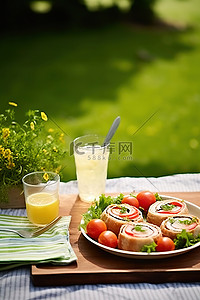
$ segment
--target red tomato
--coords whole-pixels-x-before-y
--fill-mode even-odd
[[[175,245],[172,239],[168,237],[160,237],[157,242],[156,251],[160,252],[167,251],[171,251],[175,249]]]
[[[143,208],[143,209],[147,211],[150,205],[156,202],[156,198],[154,194],[151,192],[147,191],[143,191],[139,193],[138,192],[137,199],[139,202],[139,206]]]
[[[139,208],[139,201],[137,200],[138,199],[132,196],[126,196],[122,199],[122,203],[124,203],[137,207],[135,208]]]
[[[106,230],[107,230],[107,227],[104,221],[100,219],[93,219],[90,221],[89,222],[86,227],[86,231],[89,236],[94,239],[97,240],[100,234],[101,233]]]
[[[104,245],[112,248],[116,248],[118,244],[118,240],[116,234],[111,231],[107,230],[103,232],[99,235],[98,242]]]

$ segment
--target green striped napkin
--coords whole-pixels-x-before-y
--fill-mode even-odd
[[[36,263],[34,264],[43,263],[50,263],[54,264],[65,265],[77,260],[77,258],[70,244],[69,237],[69,227],[71,216],[65,216],[60,219],[55,225],[44,233],[37,237],[33,238],[23,238],[14,233],[6,231],[1,231],[1,228],[4,227],[12,229],[24,229],[31,230],[37,228],[25,217],[4,215],[0,215],[0,270],[4,270],[21,265]]]

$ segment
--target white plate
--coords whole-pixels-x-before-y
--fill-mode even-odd
[[[171,257],[185,253],[191,250],[200,246],[200,242],[199,242],[194,245],[187,248],[180,249],[172,251],[158,252],[147,253],[145,252],[140,252],[126,251],[118,249],[111,248],[103,245],[94,240],[88,236],[83,228],[81,228],[81,231],[84,237],[89,241],[100,248],[112,254],[128,258],[141,259],[158,259]],[[190,214],[196,216],[200,219],[200,208],[196,205],[184,200],[188,208]],[[164,199],[168,199],[183,200],[181,199],[169,196],[162,195],[160,196]]]

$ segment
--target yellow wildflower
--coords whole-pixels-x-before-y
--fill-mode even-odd
[[[5,149],[4,152],[3,156],[8,159],[12,158],[11,157],[11,150],[9,149]]]
[[[8,128],[3,128],[2,131],[2,135],[3,139],[7,139],[9,137],[10,133],[10,129]]]
[[[47,115],[43,112],[41,112],[41,118],[45,121],[49,120],[48,119]]]
[[[17,107],[18,105],[14,102],[9,102],[9,105]]]
[[[47,151],[46,149],[42,149],[42,150],[46,155]]]
[[[54,129],[53,128],[49,128],[48,131],[50,133],[54,132]]]
[[[48,135],[46,139],[48,144],[49,144],[53,141],[53,137],[50,135]]]
[[[61,133],[59,137],[59,139],[63,144],[64,142],[64,133]]]
[[[46,172],[43,176],[43,178],[47,181],[49,178],[49,176]]]
[[[14,163],[11,161],[9,161],[7,165],[7,168],[10,169],[14,168],[15,167],[15,163]]]
[[[60,166],[56,168],[56,169],[55,171],[58,175],[61,169],[61,166]]]
[[[54,145],[53,150],[54,152],[58,152],[58,150]]]
[[[11,169],[15,167],[15,163],[13,162],[13,158],[11,157],[10,156],[7,166],[8,169]]]
[[[32,122],[30,123],[30,127],[33,131],[35,128],[34,122]]]
[[[3,148],[0,144],[0,154],[3,155],[4,155],[4,146]]]

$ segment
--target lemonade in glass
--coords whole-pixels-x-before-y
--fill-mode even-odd
[[[23,182],[24,190],[26,205],[27,216],[29,220],[33,223],[38,226],[43,226],[49,223],[57,217],[59,213],[59,186],[60,178],[58,174],[51,172],[34,172],[24,176],[22,180]]]
[[[105,187],[107,175],[107,170],[109,155],[109,145],[104,145],[103,142],[104,139],[96,135],[87,135],[78,138],[74,140],[74,153],[76,169],[76,173],[77,177],[79,194],[80,199],[86,202],[92,202],[96,199],[97,200],[102,193],[105,193]]]

